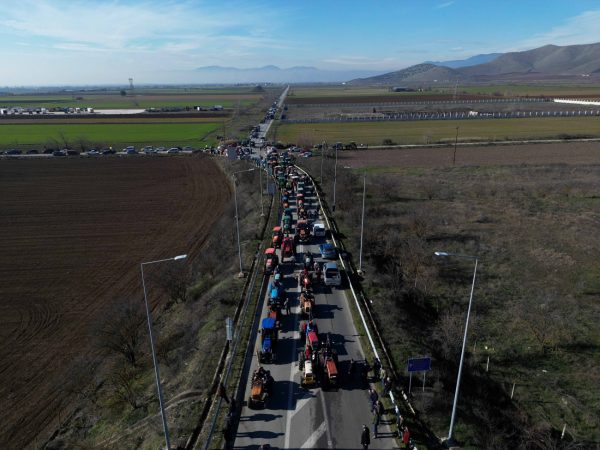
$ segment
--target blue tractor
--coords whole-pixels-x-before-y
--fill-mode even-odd
[[[275,361],[276,357],[275,349],[278,338],[278,331],[275,318],[267,317],[262,320],[261,339],[261,345],[258,354],[259,363],[271,363]]]

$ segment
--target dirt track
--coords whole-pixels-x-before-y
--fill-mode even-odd
[[[570,143],[534,144],[514,145],[480,146],[457,147],[456,158],[456,166],[518,165],[523,164],[537,165],[550,164],[600,164],[600,142],[572,142]],[[345,151],[339,153],[340,164],[354,168],[373,167],[388,167],[392,168],[411,167],[451,167],[453,163],[453,156],[454,148],[450,146],[441,148],[420,148],[373,150]]]
[[[64,381],[69,379],[68,366],[73,359],[91,351],[93,338],[90,334],[95,321],[109,305],[127,298],[142,298],[139,263],[188,252],[193,260],[212,225],[221,214],[230,193],[228,182],[210,158],[199,157],[0,160],[0,230],[0,406],[3,418],[0,428],[0,441],[3,449],[19,449],[33,444],[37,435],[43,441],[69,409],[64,390]]]

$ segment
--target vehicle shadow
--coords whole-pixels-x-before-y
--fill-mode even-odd
[[[315,318],[320,319],[334,319],[334,311],[339,311],[343,309],[337,305],[318,303],[318,301],[315,305]]]
[[[294,410],[296,406],[296,402],[302,399],[315,397],[315,394],[310,390],[304,389],[298,382],[286,380],[275,381],[274,391],[272,396],[267,403],[265,409],[270,410],[275,410],[279,411],[284,410]],[[291,388],[292,396],[288,401],[288,394]]]
[[[348,358],[347,360],[339,361],[338,368],[341,378],[339,388],[343,390],[364,390],[368,389],[369,385],[361,375],[365,363],[357,361],[351,374],[350,371],[350,361]]]
[[[265,431],[259,430],[261,431],[242,432],[238,432],[237,435],[238,438],[264,439],[274,439],[280,436],[284,436],[284,433],[277,433],[269,431]],[[247,448],[249,447],[244,447]]]
[[[332,345],[335,350],[339,356],[343,356],[348,355],[345,344],[354,342],[356,341],[347,339],[344,335],[340,334],[333,333],[329,333],[329,338]]]
[[[245,416],[241,416],[239,419],[240,422],[247,421],[254,421],[269,422],[275,420],[275,419],[283,417],[281,414],[275,415],[277,414],[266,414],[261,413],[252,415]]]

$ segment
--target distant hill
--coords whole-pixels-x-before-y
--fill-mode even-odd
[[[464,68],[460,70],[466,75],[472,76],[491,75],[499,75],[511,73],[538,73],[548,75],[575,75],[600,73],[600,43],[595,44],[563,46],[547,45],[536,49],[520,52],[505,53],[494,60],[487,63]]]
[[[470,57],[466,59],[460,60],[452,60],[439,62],[429,61],[425,63],[433,64],[437,66],[442,66],[450,68],[458,68],[482,64],[492,61],[502,55],[502,53],[491,53],[489,54],[482,54]]]
[[[458,82],[500,80],[527,80],[560,78],[565,79],[587,76],[600,76],[600,43],[592,44],[564,46],[548,45],[528,51],[504,53],[484,63],[454,68],[428,63],[420,64],[397,71],[376,76],[351,80],[348,84],[379,85],[412,84],[449,81]],[[490,55],[478,55],[477,57]]]
[[[400,84],[408,84],[416,82],[434,82],[434,80],[443,81],[451,81],[456,79],[462,75],[451,68],[437,66],[433,64],[424,63],[417,65],[411,66],[405,69],[376,76],[366,78],[351,80],[349,84],[389,85]]]
[[[272,65],[254,68],[244,68],[213,66],[200,67],[195,70],[198,76],[198,83],[218,83],[222,84],[235,83],[259,83],[263,82],[280,83],[303,83],[326,82],[340,82],[357,77],[367,77],[381,73],[381,71],[363,70],[344,71],[324,70],[308,66],[298,66],[287,68],[282,68]]]

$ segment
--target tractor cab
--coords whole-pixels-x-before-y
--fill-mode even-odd
[[[303,243],[307,243],[309,241],[310,237],[310,231],[309,226],[306,220],[299,220],[296,227],[298,236],[299,242]]]

